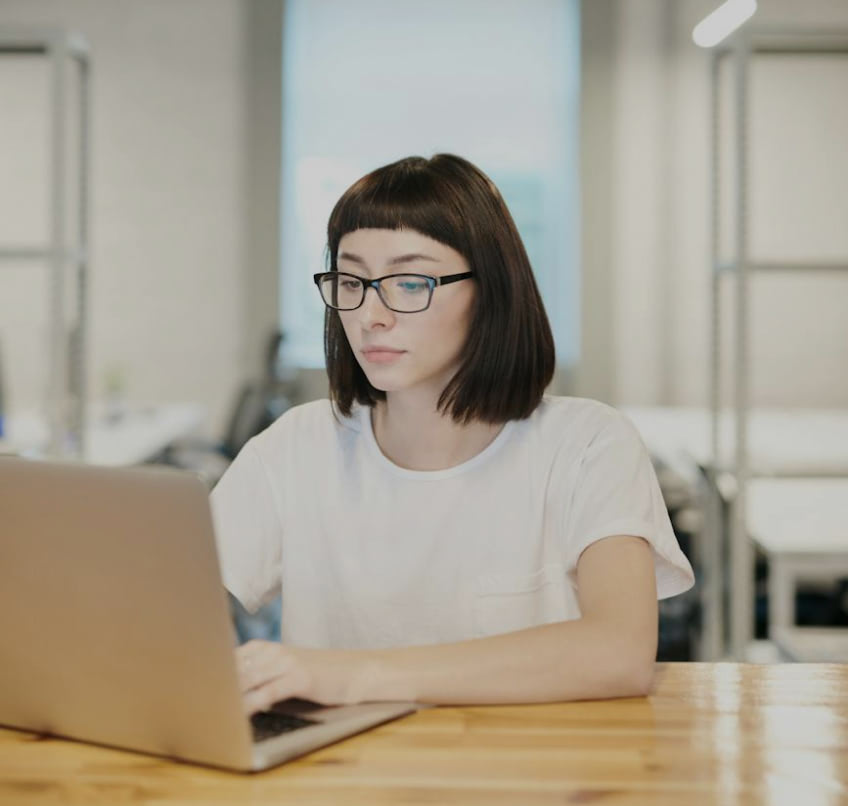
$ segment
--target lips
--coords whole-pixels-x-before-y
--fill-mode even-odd
[[[389,363],[396,360],[406,352],[389,348],[377,347],[369,347],[361,351],[366,361],[370,363]]]

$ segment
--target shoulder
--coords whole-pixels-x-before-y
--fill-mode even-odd
[[[263,431],[251,439],[249,443],[250,448],[261,456],[278,456],[281,449],[289,451],[296,449],[298,445],[308,445],[314,450],[319,450],[322,445],[334,444],[350,435],[360,434],[362,412],[359,406],[354,407],[349,417],[344,416],[334,409],[330,400],[320,399],[292,407],[285,412]]]
[[[581,446],[585,449],[600,439],[639,439],[638,433],[635,427],[626,415],[611,405],[591,398],[545,395],[530,419],[533,427],[544,435],[546,439],[557,441],[566,440],[574,447]]]
[[[531,417],[535,422],[531,427],[537,452],[549,456],[554,465],[567,471],[574,466],[583,469],[591,465],[606,468],[619,466],[641,466],[650,455],[637,429],[625,414],[613,406],[591,398],[545,396]]]

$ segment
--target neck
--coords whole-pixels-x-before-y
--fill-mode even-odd
[[[378,403],[372,411],[372,426],[375,438],[383,454],[395,464],[405,469],[427,471],[447,469],[467,461],[477,455],[489,445],[503,428],[503,424],[492,425],[475,421],[467,425],[458,424],[447,414],[442,414],[436,410],[434,401],[388,394],[386,400]]]

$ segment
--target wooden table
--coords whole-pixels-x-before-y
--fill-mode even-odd
[[[474,804],[478,806],[553,804],[632,804],[688,806],[695,804],[777,804],[813,806],[848,803],[848,665],[824,664],[745,665],[741,664],[659,663],[653,695],[643,698],[530,706],[440,708],[424,711],[318,751],[274,770],[252,775],[229,773],[130,753],[0,729],[0,803],[27,806],[31,804],[273,804]]]

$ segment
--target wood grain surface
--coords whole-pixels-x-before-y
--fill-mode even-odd
[[[641,698],[524,706],[438,708],[420,712],[322,749],[273,770],[245,775],[0,728],[0,803],[27,806],[50,804],[234,804],[327,804],[472,804],[479,806],[554,804],[676,804],[785,804],[789,806],[848,804],[848,665],[828,664],[749,665],[743,664],[658,663],[653,695]]]

